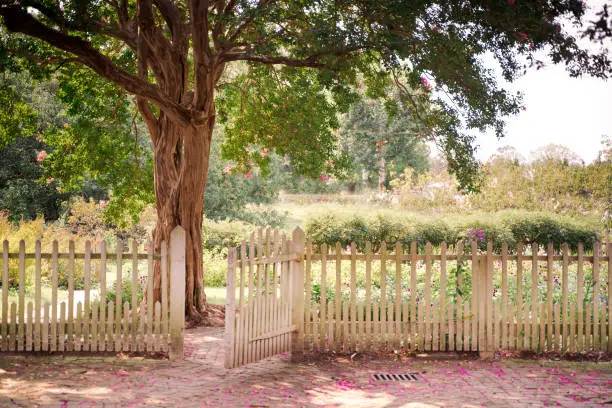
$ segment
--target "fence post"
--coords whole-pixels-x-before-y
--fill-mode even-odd
[[[234,364],[234,350],[235,338],[234,333],[236,308],[235,304],[236,288],[236,279],[235,275],[237,259],[237,255],[236,248],[229,248],[228,257],[227,290],[225,312],[225,368],[232,368]]]
[[[296,258],[292,261],[291,276],[290,275],[292,295],[291,298],[292,302],[291,307],[292,325],[295,325],[297,329],[292,335],[291,354],[291,360],[295,362],[299,361],[303,359],[304,343],[304,287],[304,264],[305,234],[298,226],[293,232],[292,238],[293,252]]]
[[[492,294],[488,290],[488,277],[489,271],[488,262],[489,258],[488,255],[477,255],[477,276],[476,283],[472,283],[475,288],[477,295],[477,310],[472,312],[476,317],[476,323],[478,327],[477,349],[479,353],[479,358],[484,359],[492,359],[495,353],[489,349],[490,343],[488,340],[490,329],[488,315],[490,308],[489,303],[492,302]]]
[[[169,356],[170,360],[182,360],[184,357],[184,350],[183,346],[184,338],[185,308],[185,284],[186,264],[185,260],[186,244],[186,235],[185,230],[180,226],[176,226],[171,234],[170,241],[170,336],[170,345]]]

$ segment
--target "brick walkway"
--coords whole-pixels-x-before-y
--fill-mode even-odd
[[[328,362],[315,362],[293,365],[279,357],[231,371],[223,369],[223,351],[222,328],[200,328],[186,331],[186,361],[174,364],[163,360],[105,358],[99,357],[0,356],[0,407],[249,407],[342,407],[533,407],[546,406],[579,407],[608,405],[612,403],[612,364],[521,361],[488,362],[471,360],[426,361],[414,359],[402,363],[386,360],[352,362],[341,358]],[[418,382],[374,382],[371,375],[379,372],[418,373]]]

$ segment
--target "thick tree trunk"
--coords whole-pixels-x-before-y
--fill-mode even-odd
[[[206,323],[208,319],[204,289],[202,242],[203,200],[208,170],[210,146],[214,121],[205,126],[196,126],[192,124],[173,121],[162,113],[158,123],[158,133],[154,139],[154,165],[156,205],[158,218],[153,234],[155,249],[159,251],[163,241],[169,242],[171,231],[179,224],[186,230],[186,318],[196,324]],[[159,299],[161,295],[161,266],[155,265],[154,298]]]

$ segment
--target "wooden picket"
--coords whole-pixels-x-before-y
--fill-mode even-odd
[[[10,253],[8,240],[3,243],[1,293],[0,352],[15,351],[19,352],[46,351],[54,352],[75,351],[95,352],[112,351],[150,352],[167,351],[173,359],[183,358],[184,296],[185,257],[184,229],[177,227],[171,234],[170,247],[174,243],[173,250],[169,251],[165,242],[162,243],[162,254],[154,254],[152,242],[147,242],[148,252],[139,252],[139,244],[133,240],[129,256],[124,260],[122,244],[118,241],[116,253],[107,253],[104,241],[94,250],[90,241],[86,241],[82,252],[78,252],[73,241],[68,242],[68,252],[60,252],[58,241],[51,242],[51,253],[43,252],[41,241],[35,241],[32,252],[27,251],[27,242],[19,241],[17,253]],[[131,272],[131,288],[141,287],[146,294],[154,293],[154,264],[157,259],[161,265],[161,302],[153,302],[153,296],[147,296],[141,301],[136,290],[132,291],[131,298],[122,303],[123,276]],[[114,292],[107,288],[108,259],[115,259],[116,274]],[[43,276],[50,277],[51,301],[42,303]],[[181,313],[172,310],[168,301],[168,289],[179,287],[172,296],[173,305]],[[33,281],[33,300],[28,299],[25,285],[28,280]],[[17,288],[17,299],[9,301],[9,284]],[[66,290],[61,290],[58,285],[61,273],[65,274]],[[75,290],[77,276],[82,278],[82,290]],[[10,272],[17,270],[17,281],[9,281]],[[32,274],[28,276],[28,264],[33,261],[34,268]],[[124,261],[131,261],[131,268],[125,268]],[[109,293],[114,294],[114,301],[106,298]],[[178,284],[182,275],[183,290]]]
[[[571,352],[612,348],[609,320],[611,295],[608,290],[608,308],[600,295],[611,279],[612,252],[609,246],[601,253],[597,244],[593,253],[586,253],[580,244],[576,255],[570,255],[567,245],[562,245],[558,254],[551,244],[509,248],[506,244],[496,247],[492,241],[482,245],[475,240],[466,246],[442,244],[435,249],[430,243],[420,246],[415,241],[405,245],[397,243],[388,249],[384,241],[375,253],[369,241],[361,246],[353,243],[344,250],[339,242],[332,246],[308,244],[302,247],[302,255],[275,231],[272,245],[264,251],[261,229],[237,250],[230,250],[228,296],[226,315],[228,353],[226,367],[235,367],[280,353],[294,351],[287,339],[301,339],[305,350],[313,352],[333,351],[347,353],[357,351],[407,349],[417,351],[478,351],[490,354],[499,350],[521,350]],[[288,273],[298,266],[302,269],[301,279],[305,279],[296,292]],[[589,302],[584,302],[585,276],[589,276]],[[302,298],[300,318],[295,318],[296,298]]]

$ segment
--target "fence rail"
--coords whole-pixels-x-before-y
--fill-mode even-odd
[[[4,241],[2,251],[2,278],[0,310],[0,352],[23,352],[38,351],[59,352],[70,351],[105,352],[170,352],[172,358],[182,358],[182,344],[184,320],[185,239],[183,228],[177,227],[172,233],[169,246],[162,242],[161,253],[155,254],[150,242],[148,252],[139,252],[139,245],[133,240],[130,253],[124,253],[122,242],[118,241],[115,253],[108,253],[104,241],[94,254],[88,240],[82,253],[76,252],[74,241],[69,242],[67,253],[59,253],[59,243],[54,240],[51,253],[42,253],[40,241],[36,241],[34,252],[26,252],[26,243],[20,240],[18,253],[9,253],[9,241]],[[155,261],[160,261],[161,269],[160,285],[161,300],[153,302]],[[76,281],[82,281],[83,290],[75,290]],[[50,299],[42,296],[43,289],[50,292]],[[179,312],[169,302],[169,292]],[[110,291],[107,284],[115,279]],[[58,283],[61,276],[63,286]]]

